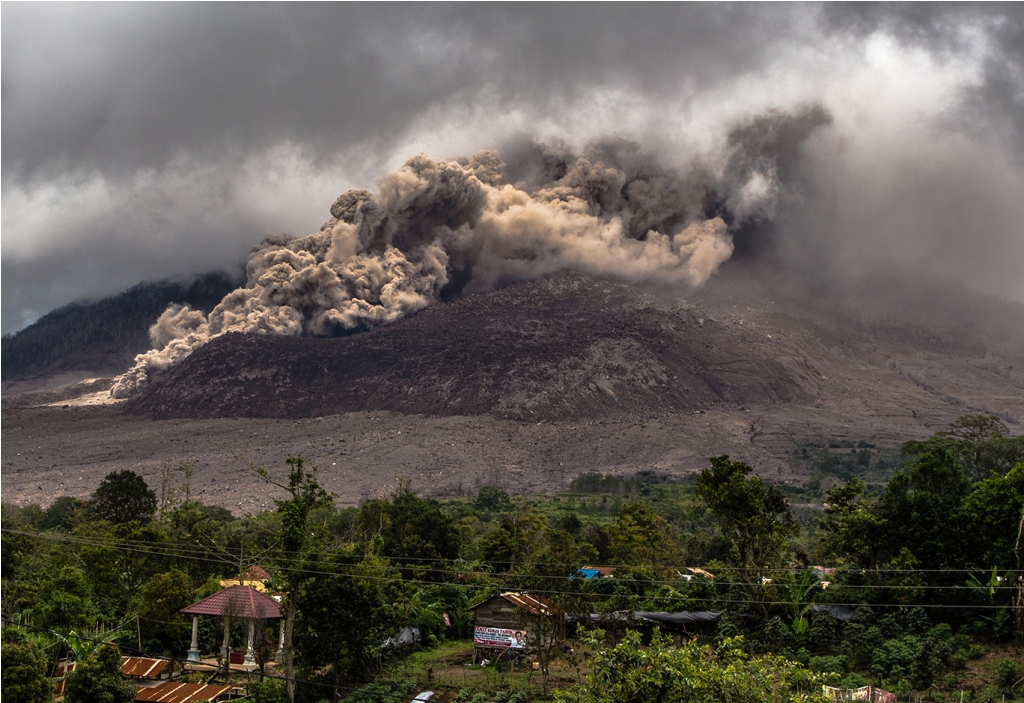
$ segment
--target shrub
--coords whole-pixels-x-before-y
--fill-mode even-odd
[[[998,682],[1003,689],[1007,691],[1024,676],[1024,667],[1018,662],[1008,659],[1000,659],[996,664],[996,672]]]
[[[3,628],[3,634],[0,683],[2,681],[2,699],[10,701],[17,701],[21,703],[49,703],[52,699],[52,692],[53,685],[47,676],[47,659],[42,650],[28,639],[24,634],[13,628]]]
[[[121,658],[119,648],[115,645],[102,645],[96,653],[78,664],[77,669],[66,677],[67,685],[65,699],[66,703],[133,703],[137,689],[121,674]]]

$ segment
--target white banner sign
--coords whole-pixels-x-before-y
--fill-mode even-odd
[[[483,647],[521,649],[525,649],[526,641],[526,632],[522,630],[480,627],[475,627],[474,640],[475,647]]]

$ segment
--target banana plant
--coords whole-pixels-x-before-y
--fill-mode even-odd
[[[67,636],[60,637],[73,653],[73,659],[77,662],[81,662],[97,653],[101,646],[133,633],[129,630],[112,631],[108,633],[103,633],[95,638],[88,638],[80,635],[72,629]]]
[[[993,567],[992,572],[986,584],[972,574],[968,574],[967,585],[971,588],[977,590],[987,590],[990,602],[994,600],[996,589],[1000,586],[1002,579],[999,575],[996,567]]]
[[[803,573],[798,581],[787,589],[787,600],[792,616],[791,628],[798,637],[806,634],[809,628],[809,623],[806,617],[813,605],[810,599],[810,594],[819,584],[815,574],[808,570]]]

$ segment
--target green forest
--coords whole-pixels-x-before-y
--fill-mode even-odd
[[[684,483],[650,472],[624,477],[591,473],[576,478],[567,492],[520,497],[493,486],[444,502],[417,496],[403,479],[390,496],[339,509],[320,483],[314,463],[299,456],[280,466],[248,465],[253,482],[276,486],[276,509],[240,517],[194,500],[194,461],[164,466],[158,487],[129,471],[109,474],[87,501],[63,495],[47,507],[2,505],[3,698],[28,703],[51,700],[55,662],[71,656],[80,666],[67,680],[67,701],[131,701],[134,693],[120,676],[118,653],[186,658],[193,620],[179,610],[222,589],[221,583],[258,564],[271,574],[270,589],[284,594],[286,639],[282,663],[272,665],[263,651],[258,672],[232,676],[254,701],[404,701],[428,687],[443,701],[823,701],[822,686],[884,688],[902,701],[1024,701],[1024,442],[994,416],[964,416],[925,441],[911,441],[887,451],[869,441],[804,443],[793,450],[792,463],[812,476],[801,488],[774,485],[748,465],[719,455]],[[483,665],[472,659],[474,605],[506,591],[537,593],[557,616],[534,616],[528,627],[550,635],[550,647]],[[680,640],[622,615],[637,612],[721,612],[715,621],[689,624]],[[222,625],[203,617],[198,635],[202,656],[220,656]],[[417,628],[421,638],[407,645],[381,646],[406,627]],[[276,623],[257,638],[265,650],[277,647]],[[615,567],[606,578],[586,578],[581,566]],[[224,681],[223,672],[185,674],[198,682]],[[231,634],[233,647],[246,637],[240,624]]]

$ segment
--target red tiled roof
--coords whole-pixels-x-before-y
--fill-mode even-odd
[[[158,678],[170,662],[165,659],[158,659],[134,657],[122,657],[122,673],[126,676],[138,678]]]
[[[265,619],[276,619],[282,617],[280,606],[275,600],[248,586],[237,585],[226,588],[183,609],[179,612],[194,615],[225,616],[240,618]]]
[[[213,701],[231,688],[230,686],[224,686],[201,684],[191,684],[176,682],[167,682],[151,688],[140,688],[134,700],[138,702],[161,703],[192,703],[200,701]]]

